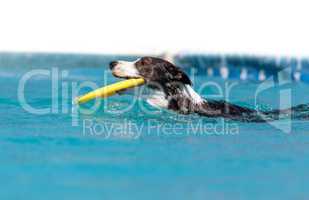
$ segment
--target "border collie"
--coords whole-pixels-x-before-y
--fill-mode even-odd
[[[143,57],[133,62],[123,61],[114,61],[110,63],[110,69],[115,77],[128,79],[133,78],[144,78],[148,87],[154,91],[147,100],[150,105],[175,111],[181,114],[191,114],[195,113],[202,116],[211,117],[220,117],[240,121],[263,122],[267,120],[271,120],[278,119],[280,113],[291,114],[293,109],[279,110],[275,110],[267,112],[259,112],[253,109],[248,108],[229,103],[223,100],[218,101],[207,99],[203,99],[200,95],[196,93],[192,87],[192,83],[188,76],[178,67],[167,61],[159,58],[151,57]]]

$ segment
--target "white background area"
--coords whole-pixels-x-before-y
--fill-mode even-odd
[[[272,55],[309,56],[309,2],[295,0],[287,1],[261,0],[255,1],[245,0],[179,1],[155,0],[151,1],[141,0],[120,1],[116,0],[109,1],[97,0],[78,1],[56,0],[49,1],[39,0],[29,0],[25,1],[15,0],[0,1],[0,51],[53,52],[109,53],[140,53],[145,54],[167,52],[237,53]]]

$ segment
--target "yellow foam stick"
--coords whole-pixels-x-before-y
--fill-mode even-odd
[[[75,101],[75,102],[79,104],[84,103],[98,97],[104,97],[102,98],[108,97],[115,94],[117,92],[126,89],[135,87],[141,85],[145,83],[145,80],[142,78],[139,78],[135,79],[130,79],[118,82],[104,87],[100,88],[88,93],[87,94],[77,98]]]

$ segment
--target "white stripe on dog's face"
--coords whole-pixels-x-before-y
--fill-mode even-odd
[[[117,61],[117,64],[113,67],[112,72],[114,76],[122,78],[137,78],[141,77],[138,72],[138,71],[135,66],[135,63],[139,60],[137,60],[132,62],[124,61]]]

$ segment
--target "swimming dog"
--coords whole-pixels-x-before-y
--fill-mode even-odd
[[[195,113],[202,116],[211,117],[220,117],[240,121],[245,121],[262,122],[266,120],[273,120],[278,118],[280,113],[290,114],[293,109],[279,110],[274,110],[266,112],[259,112],[253,109],[230,103],[223,100],[218,101],[209,99],[204,99],[193,89],[191,81],[187,74],[178,67],[171,63],[160,58],[146,56],[132,62],[124,61],[114,61],[110,63],[110,69],[115,77],[128,79],[133,78],[141,78],[145,79],[147,87],[154,91],[152,95],[150,95],[147,101],[150,105],[166,109],[172,110],[181,114],[191,114]]]

